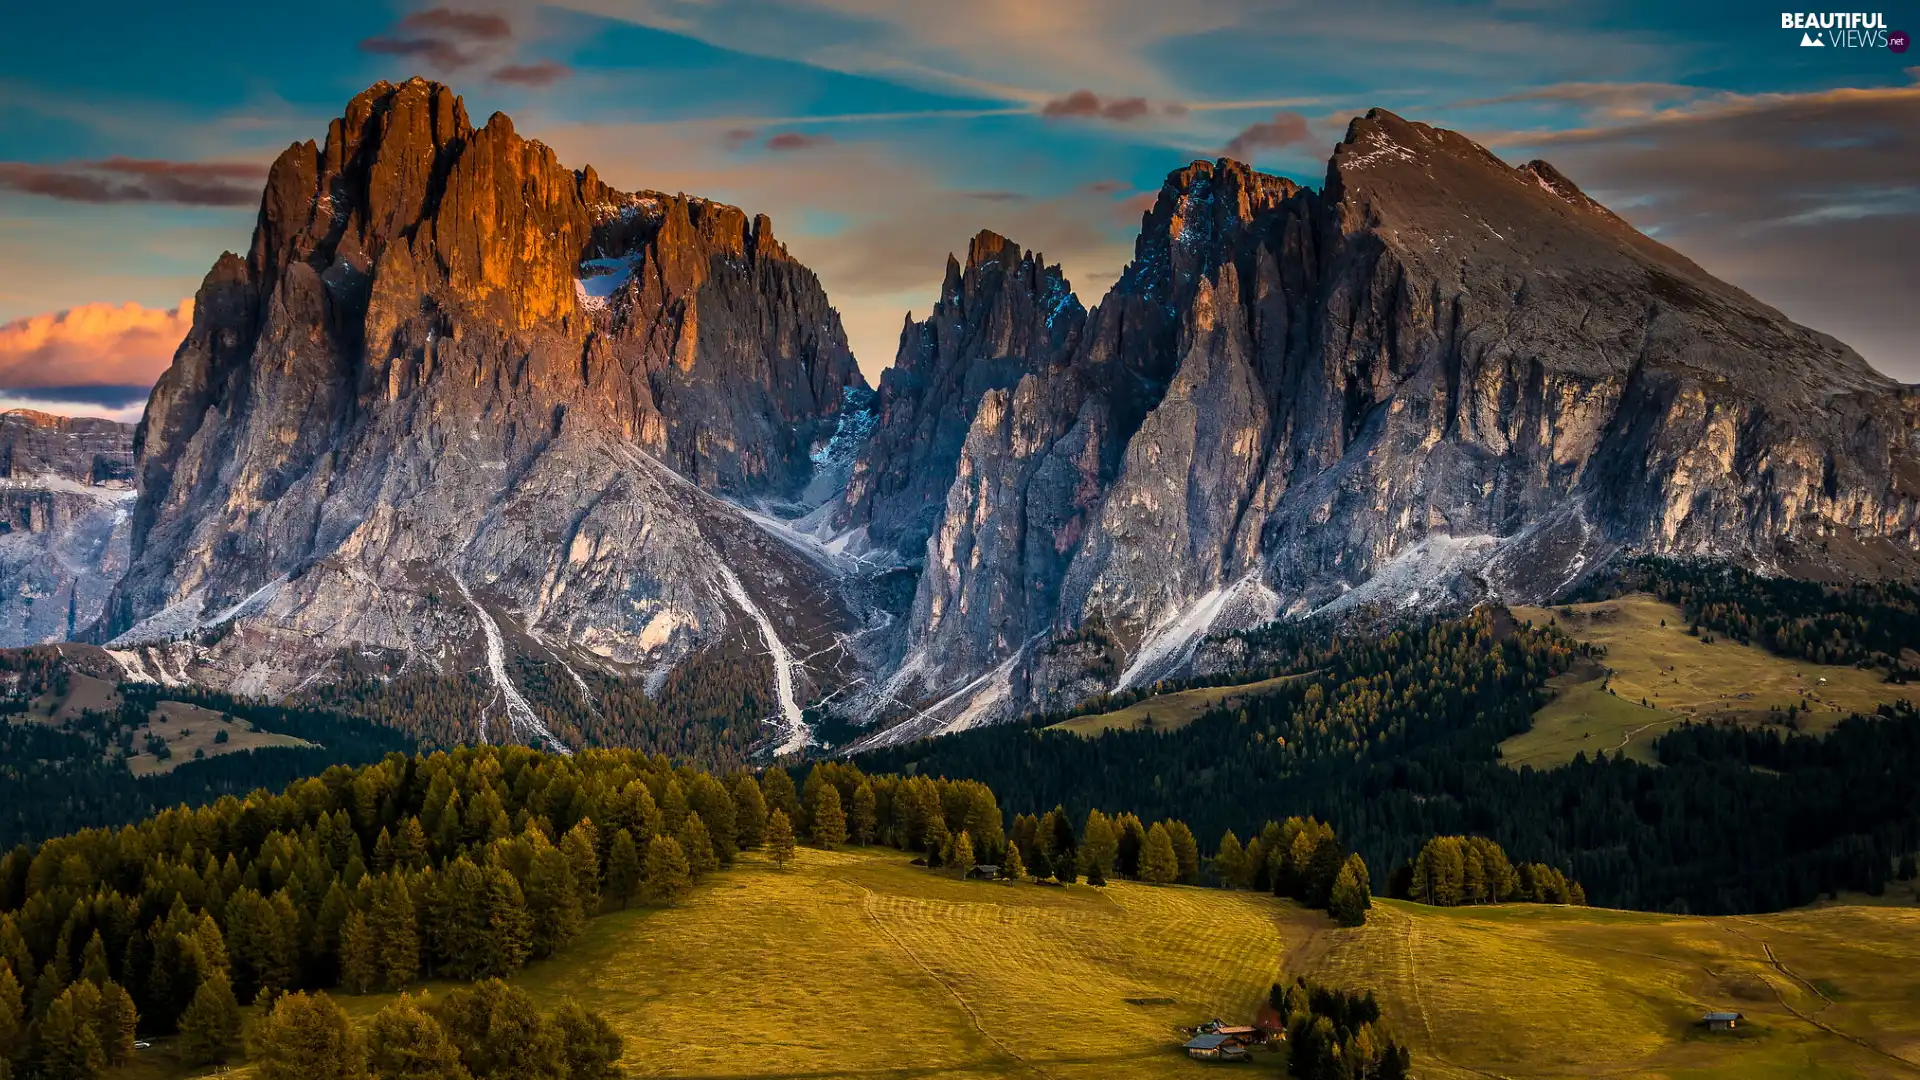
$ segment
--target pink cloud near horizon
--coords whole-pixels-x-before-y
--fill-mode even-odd
[[[0,325],[0,390],[67,387],[151,385],[168,365],[192,323],[193,302],[189,298],[173,309],[149,308],[133,302],[122,304],[92,303],[61,311],[24,317]]]

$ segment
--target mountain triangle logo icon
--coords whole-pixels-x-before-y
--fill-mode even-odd
[[[1824,47],[1825,44],[1823,40],[1815,38],[1809,33],[1803,32],[1803,38],[1801,43],[1801,47]]]

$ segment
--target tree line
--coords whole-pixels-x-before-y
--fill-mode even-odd
[[[1394,882],[1396,894],[1432,906],[1450,906],[1518,902],[1585,905],[1585,889],[1556,868],[1538,863],[1514,864],[1499,844],[1483,837],[1446,836],[1430,839]]]
[[[921,771],[984,781],[1017,814],[1062,806],[1078,818],[1094,807],[1126,806],[1144,819],[1183,820],[1200,835],[1219,835],[1255,816],[1277,820],[1311,814],[1330,824],[1370,867],[1406,868],[1432,837],[1476,835],[1492,840],[1519,862],[1547,864],[1581,885],[1589,902],[1613,907],[1737,914],[1796,906],[1837,890],[1883,891],[1902,855],[1920,850],[1920,789],[1900,780],[1920,773],[1920,713],[1902,704],[1842,724],[1820,739],[1753,734],[1695,725],[1677,728],[1655,744],[1662,767],[1596,754],[1550,770],[1508,767],[1499,761],[1499,743],[1529,728],[1552,678],[1584,651],[1551,627],[1520,627],[1502,610],[1484,609],[1464,618],[1437,619],[1378,634],[1316,625],[1257,630],[1258,656],[1292,655],[1303,665],[1299,677],[1170,731],[1108,731],[1090,738],[1029,723],[990,727],[860,755],[860,764],[879,772]],[[1747,762],[1763,751],[1780,766],[1756,770]]]

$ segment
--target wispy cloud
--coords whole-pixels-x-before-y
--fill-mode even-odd
[[[457,72],[496,52],[515,36],[510,21],[499,13],[437,7],[405,16],[389,32],[362,39],[359,45],[362,51],[372,54],[415,58],[441,72]]]
[[[1316,140],[1305,117],[1296,112],[1277,112],[1270,120],[1256,123],[1244,128],[1229,140],[1222,151],[1225,156],[1249,162],[1258,150],[1284,148],[1312,143]]]
[[[765,145],[768,150],[778,152],[786,152],[810,149],[832,145],[834,141],[829,135],[788,131],[775,134],[766,140]]]
[[[492,81],[528,87],[548,87],[572,74],[571,66],[550,60],[544,60],[526,64],[509,64],[494,71],[490,77]]]
[[[115,157],[102,160],[52,165],[22,162],[0,162],[0,189],[82,203],[161,203],[194,206],[244,206],[257,203],[267,167],[250,162],[185,162]]]
[[[1040,109],[1040,114],[1047,119],[1094,119],[1125,123],[1146,117],[1155,111],[1144,97],[1103,98],[1089,90],[1082,89],[1046,102]]]

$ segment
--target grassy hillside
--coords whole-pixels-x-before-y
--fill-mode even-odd
[[[1150,717],[1152,727],[1163,731],[1183,727],[1215,707],[1271,691],[1302,676],[1288,675],[1247,684],[1198,688],[1157,695],[1117,710],[1099,714],[1076,717],[1051,726],[1055,729],[1092,737],[1108,730],[1137,730],[1147,725]]]
[[[1331,981],[1370,985],[1378,990],[1396,1029],[1411,1041],[1424,1076],[1759,1078],[1763,1077],[1920,1077],[1920,908],[1831,907],[1752,917],[1690,918],[1597,910],[1520,906],[1474,909],[1435,909],[1378,900],[1372,921],[1355,932],[1306,929],[1292,935],[1288,967]],[[1709,1034],[1695,1023],[1709,1009],[1744,1012],[1748,1024],[1733,1034]]]
[[[133,746],[138,752],[125,759],[126,766],[135,777],[168,773],[188,761],[271,747],[312,748],[315,744],[296,737],[260,730],[251,724],[215,710],[186,702],[161,700],[149,711],[144,725],[133,730]],[[113,683],[84,673],[71,672],[65,694],[49,692],[30,703],[21,720],[61,726],[77,721],[90,712],[111,713],[119,711],[123,698]],[[170,755],[161,759],[147,748],[155,741],[166,744]]]
[[[1584,664],[1552,681],[1557,696],[1536,714],[1533,729],[1502,743],[1503,760],[1514,766],[1550,767],[1570,761],[1576,753],[1604,750],[1652,763],[1651,743],[1671,724],[1688,719],[1728,720],[1747,724],[1782,723],[1787,705],[1801,707],[1800,731],[1822,732],[1848,714],[1903,697],[1920,701],[1920,687],[1886,684],[1877,673],[1849,666],[1821,665],[1781,657],[1716,636],[1712,644],[1686,633],[1687,619],[1680,609],[1643,593],[1610,600],[1550,609],[1515,607],[1514,617],[1540,626],[1552,621],[1576,639],[1606,647],[1599,665]]]
[[[981,1078],[1205,1076],[1210,1067],[1181,1057],[1176,1025],[1249,1016],[1276,976],[1298,974],[1380,990],[1394,1027],[1413,1044],[1417,1077],[1920,1077],[1920,908],[1838,906],[1750,918],[1695,918],[1524,906],[1462,910],[1380,901],[1368,927],[1342,931],[1320,915],[1263,895],[1118,883],[1102,889],[962,882],[910,866],[898,852],[803,852],[786,872],[754,859],[716,878],[679,909],[623,911],[595,920],[586,938],[558,960],[534,965],[516,979],[549,1006],[569,995],[602,1012],[625,1034],[632,1076]],[[1751,1025],[1736,1035],[1710,1036],[1693,1024],[1708,1008],[1744,1011]],[[124,1080],[165,1077],[163,1048]],[[363,1019],[388,998],[343,999]],[[1278,1067],[1271,1060],[1244,1070],[1266,1076]]]

